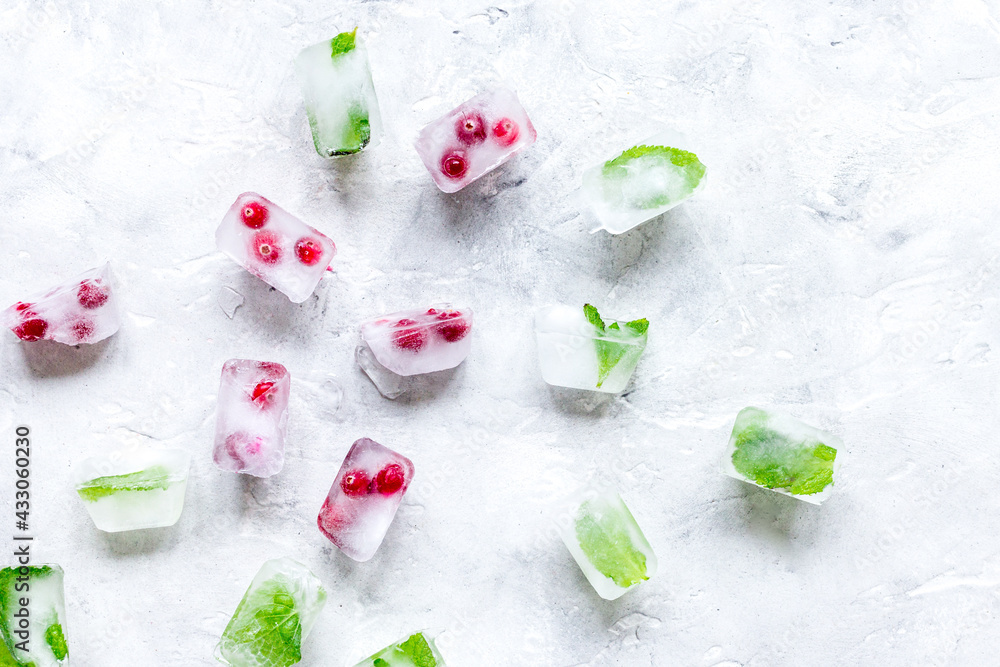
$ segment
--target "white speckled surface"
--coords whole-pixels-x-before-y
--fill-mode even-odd
[[[799,2],[514,2],[495,7],[474,0],[330,3],[213,1],[158,4],[12,0],[0,8],[0,304],[111,258],[127,309],[122,331],[104,344],[76,349],[0,337],[1,537],[12,530],[13,427],[32,427],[35,557],[65,567],[71,652],[76,666],[206,665],[225,624],[263,560],[288,555],[309,564],[330,590],[330,600],[305,648],[307,666],[346,666],[418,628],[438,629],[449,665],[677,665],[986,664],[994,660],[1000,603],[1000,464],[996,455],[1000,258],[997,115],[1000,104],[1000,9],[975,0]],[[582,170],[662,127],[684,132],[710,170],[707,188],[667,216],[618,237],[586,233],[596,222],[578,206]],[[842,487],[820,508],[751,488],[717,472],[735,414],[747,404],[776,407],[843,437],[846,447]],[[187,509],[176,527],[123,536],[98,533],[69,487],[71,462],[133,441],[180,448],[194,455]],[[382,146],[355,159],[326,164],[313,151],[292,60],[301,48],[357,24],[366,36],[387,134]],[[531,331],[533,309],[545,303],[588,301],[617,316],[650,318],[650,340],[630,391],[618,398],[549,389],[540,379]],[[539,134],[537,143],[507,167],[453,197],[438,192],[410,144],[421,126],[496,81],[515,87]],[[440,300],[468,303],[476,312],[473,351],[466,363],[394,402],[383,399],[353,363],[358,323],[373,315]],[[597,597],[548,523],[548,508],[594,471],[620,489],[660,559],[657,577],[613,603]],[[334,238],[340,253],[312,299],[295,306],[214,250],[213,231],[237,193],[256,190]],[[219,369],[231,356],[279,360],[294,376],[284,472],[267,481],[242,479],[214,468],[210,457]],[[369,436],[413,458],[418,476],[377,556],[363,565],[346,559],[315,529],[316,512],[351,442]],[[332,415],[318,386],[328,372],[343,386],[343,407]]]

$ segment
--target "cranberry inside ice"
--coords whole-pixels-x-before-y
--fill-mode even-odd
[[[44,319],[37,318],[28,320],[24,322],[14,329],[14,333],[22,340],[30,342],[38,341],[44,337],[48,327],[48,323]]]
[[[349,496],[360,496],[368,493],[371,481],[365,471],[359,469],[350,471],[345,474],[341,481],[341,488],[344,493]]]
[[[423,348],[427,341],[427,333],[424,329],[416,327],[417,323],[415,320],[405,318],[396,322],[395,326],[400,328],[393,332],[392,337],[393,343],[397,348],[414,352],[418,351]]]
[[[397,464],[389,464],[378,472],[375,479],[375,486],[378,492],[384,495],[391,495],[397,492],[403,485],[405,481],[405,474],[401,466]]]
[[[468,169],[468,163],[464,151],[452,151],[444,156],[441,165],[441,170],[443,174],[452,179],[460,179],[465,175]]]
[[[271,265],[276,264],[279,260],[282,254],[279,237],[275,234],[270,232],[259,232],[253,235],[251,243],[251,249],[255,257],[263,263]]]
[[[316,265],[321,259],[323,255],[323,245],[317,240],[309,237],[305,237],[296,241],[295,249],[298,260],[302,263],[308,266]]]
[[[255,229],[261,228],[267,221],[269,217],[269,211],[263,203],[252,200],[244,204],[241,210],[241,221],[248,227]]]
[[[81,283],[77,291],[77,298],[79,303],[86,309],[95,309],[104,305],[107,301],[109,297],[109,291],[107,287],[96,281],[86,280]]]
[[[455,130],[457,138],[463,145],[470,146],[476,145],[485,141],[486,135],[486,125],[482,116],[477,112],[466,112],[459,117],[456,122]]]
[[[265,403],[269,397],[268,395],[275,383],[267,381],[269,382],[261,382],[256,385],[252,391],[251,398],[254,402]]]
[[[492,132],[492,136],[495,142],[502,146],[509,146],[516,142],[519,136],[519,127],[516,122],[508,118],[502,118],[493,125]]]

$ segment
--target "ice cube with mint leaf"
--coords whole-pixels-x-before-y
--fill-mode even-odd
[[[625,389],[645,348],[649,323],[645,318],[628,321],[604,320],[594,306],[586,304],[582,308],[562,305],[543,308],[536,313],[535,324],[539,358],[543,379],[550,385],[612,393],[619,393]]]
[[[306,566],[290,558],[280,558],[265,562],[251,583],[226,628],[216,648],[215,657],[221,662],[234,667],[289,667],[302,661],[302,647],[325,603],[327,594],[320,581]]]
[[[307,115],[316,151],[325,159],[351,155],[378,144],[382,135],[382,124],[366,49],[356,28],[304,49],[296,58],[295,67],[301,83]]]
[[[387,647],[358,663],[355,667],[446,667],[444,660],[436,646],[433,638],[427,636],[422,632],[418,632]]]
[[[63,571],[59,564],[3,568],[0,574],[0,667],[52,667],[69,664],[66,629]],[[22,608],[21,601],[26,601],[27,605]]]
[[[740,411],[736,419],[726,454],[723,460],[723,472],[731,477],[814,504],[820,504],[831,494],[842,455],[843,442],[836,435],[808,425],[795,418],[780,412],[748,407]]]
[[[604,599],[613,600],[654,575],[657,568],[657,560],[650,545],[636,521],[616,490],[608,488],[589,488],[574,498],[568,521],[561,521],[561,537],[586,577],[599,595]]]
[[[136,448],[92,457],[81,461],[76,468],[76,490],[97,528],[106,532],[115,532],[171,526],[177,522],[183,509],[191,456],[183,450]]]
[[[604,229],[613,234],[620,234],[675,207],[694,194],[704,184],[706,168],[694,152],[682,148],[687,143],[680,135],[664,133],[625,150],[621,154],[587,170],[583,177],[583,193]]]

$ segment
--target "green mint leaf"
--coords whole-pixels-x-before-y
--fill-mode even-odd
[[[589,304],[584,304],[584,313],[590,323],[603,332],[605,328],[605,325],[596,308]]]
[[[633,345],[606,340],[595,339],[595,347],[598,360],[598,381],[596,387],[600,388],[611,372],[623,359],[638,351]],[[648,321],[644,319],[636,320],[625,324],[630,331],[625,333],[616,321],[606,326],[595,307],[585,303],[584,312],[589,322],[603,335],[624,340],[633,339],[633,333],[640,336],[644,336],[648,327]]]
[[[13,628],[8,624],[19,605],[17,601],[23,594],[15,591],[14,586],[19,575],[19,567],[0,569],[0,639],[0,667],[36,667],[34,662],[25,663],[18,658],[18,654],[24,655],[14,647],[18,640],[12,634]],[[51,566],[29,566],[28,578],[37,579],[49,575],[52,571]],[[53,652],[58,659],[62,659],[59,655],[54,645]],[[47,630],[45,639],[48,640],[49,634]],[[53,625],[59,628],[61,635],[61,626]],[[65,647],[65,639],[62,646]]]
[[[822,491],[833,482],[833,466],[837,450],[822,443],[811,446],[804,442],[795,442],[784,435],[767,427],[767,415],[762,413],[746,425],[736,436],[732,461],[735,469],[744,476],[769,489],[781,489],[796,495],[812,495]]]
[[[373,662],[373,667],[391,667],[389,662],[381,658],[375,658]]]
[[[334,59],[353,50],[356,45],[356,37],[357,27],[350,32],[343,32],[334,37],[331,41],[331,57]]]
[[[625,326],[633,330],[639,335],[644,335],[648,332],[649,323],[647,319],[644,318],[632,321],[625,324]]]
[[[399,649],[405,653],[413,662],[416,667],[436,667],[437,661],[427,641],[421,633],[416,633],[408,638],[405,642],[399,644]]]
[[[294,599],[282,585],[272,581],[270,586],[255,592],[251,601],[245,596],[225,633],[234,642],[242,645],[263,664],[279,667],[289,667],[301,661],[302,628]],[[259,604],[251,610],[248,604]]]
[[[100,477],[87,481],[76,490],[85,501],[92,502],[119,492],[128,491],[149,491],[159,489],[166,490],[171,483],[169,470],[162,466],[154,466],[145,470],[121,475]]]
[[[61,624],[57,623],[52,624],[46,629],[45,636],[45,640],[57,660],[62,660],[66,658],[68,654],[68,648]]]
[[[602,169],[603,176],[607,179],[624,181],[629,175],[629,166],[640,160],[648,163],[669,165],[686,184],[687,196],[697,188],[705,174],[706,168],[694,153],[667,146],[638,145],[626,150],[619,156],[606,162]],[[635,203],[642,208],[657,208],[671,203],[671,194],[664,192],[659,192],[650,195]]]
[[[368,111],[358,104],[351,107],[340,143],[341,149],[331,152],[335,155],[347,155],[357,153],[367,146],[371,138],[371,131]]]
[[[634,547],[625,522],[635,520],[626,508],[627,517],[619,513],[603,512],[593,512],[589,500],[580,509],[582,516],[576,521],[576,533],[581,549],[596,569],[605,576],[613,580],[616,585],[627,588],[649,578],[646,573],[646,555]]]

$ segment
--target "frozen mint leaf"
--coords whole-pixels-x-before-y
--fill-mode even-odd
[[[597,388],[601,387],[611,372],[626,356],[635,351],[633,345],[615,342],[611,340],[595,339],[595,346],[598,359],[598,379]],[[589,322],[598,329],[600,334],[610,338],[617,338],[624,341],[632,339],[635,334],[643,336],[648,328],[648,323],[645,319],[637,320],[625,324],[630,331],[625,333],[616,321],[606,326],[595,307],[589,304],[585,304],[584,311]]]
[[[601,574],[612,579],[617,586],[627,588],[649,578],[646,573],[646,556],[633,546],[631,537],[625,524],[626,520],[634,521],[629,512],[627,518],[620,514],[605,512],[592,512],[589,500],[580,509],[582,516],[576,521],[576,535],[582,550],[588,559]]]
[[[262,663],[276,667],[288,667],[301,661],[301,639],[302,629],[293,597],[278,583],[273,583],[266,591],[262,589],[254,595],[252,600],[243,599],[230,624],[238,623],[230,637],[235,642],[241,644]],[[242,614],[244,605],[260,602],[262,598],[264,603],[251,612],[249,608]]]
[[[381,658],[375,658],[373,662],[373,667],[391,667],[389,662]]]
[[[638,145],[624,151],[620,156],[608,161],[603,165],[602,174],[606,180],[624,181],[632,175],[652,169],[668,168],[679,181],[672,188],[656,187],[637,196],[635,204],[641,208],[657,208],[689,195],[697,188],[705,174],[707,168],[698,159],[694,153],[667,146],[658,146]]]
[[[61,624],[57,623],[53,623],[46,629],[45,636],[45,641],[51,649],[53,654],[57,660],[63,660],[68,654],[68,648]]]
[[[625,326],[631,329],[641,336],[646,334],[648,330],[649,324],[648,320],[644,318],[636,320],[626,323]]]
[[[584,304],[584,313],[590,323],[603,332],[605,328],[605,325],[596,308],[589,304]]]
[[[341,33],[334,37],[331,41],[331,57],[336,58],[351,51],[355,48],[357,27],[353,31]]]
[[[837,450],[822,443],[812,446],[802,442],[794,442],[782,434],[767,427],[767,415],[761,415],[748,423],[736,436],[732,461],[735,469],[746,477],[767,488],[784,490],[796,495],[811,495],[822,491],[833,482],[833,466]]]
[[[91,502],[124,491],[149,491],[157,489],[166,490],[170,484],[170,472],[163,466],[154,466],[145,470],[121,475],[100,477],[87,481],[77,490],[79,495],[86,501]]]
[[[416,667],[436,667],[437,661],[427,641],[421,633],[416,633],[399,645],[399,649],[407,655],[413,662]]]
[[[368,111],[359,105],[351,106],[340,143],[341,149],[332,151],[333,155],[339,156],[353,154],[359,152],[367,146],[371,138],[371,131]]]

